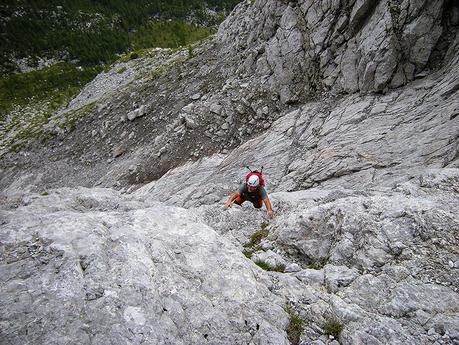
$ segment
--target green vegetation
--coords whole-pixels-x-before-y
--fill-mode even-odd
[[[165,74],[169,68],[169,66],[165,65],[167,66],[161,66],[155,69],[150,72],[149,77],[152,80],[154,80]]]
[[[324,259],[324,260],[311,261],[307,266],[307,268],[318,270],[322,269],[327,263],[327,260]]]
[[[244,248],[243,253],[246,257],[250,259],[255,251],[259,250],[259,244],[263,238],[267,237],[269,234],[269,230],[267,229],[268,223],[263,222],[260,227],[260,230],[255,231],[251,236],[249,242],[245,243],[243,246]],[[262,269],[273,270],[266,268],[262,267],[265,263],[260,263],[260,267],[264,268]]]
[[[12,110],[15,106],[22,106],[39,101],[47,100],[47,104],[43,110],[45,114],[45,120],[47,120],[46,115],[49,115],[61,105],[75,96],[85,84],[92,80],[102,69],[101,67],[79,68],[67,63],[60,63],[44,69],[26,73],[9,75],[0,79],[0,121],[5,120],[6,114]]]
[[[201,27],[183,22],[179,21],[168,21],[164,22],[149,22],[139,28],[136,32],[132,34],[132,47],[137,50],[138,49],[153,47],[173,48],[177,48],[181,46],[185,46],[202,39],[208,36],[214,32],[211,28]]]
[[[249,259],[251,259],[253,255],[253,251],[254,253],[253,249],[247,248],[246,248],[243,250],[243,254]]]
[[[2,34],[2,44],[0,48],[0,66],[5,71],[15,70],[14,58],[35,57],[44,57],[78,61],[82,66],[93,66],[114,61],[117,55],[128,50],[155,46],[162,47],[174,47],[198,40],[211,32],[209,28],[219,23],[224,17],[240,0],[158,0],[139,0],[132,2],[121,0],[4,0],[0,6],[0,12],[6,20],[0,21],[0,27]],[[193,24],[184,22],[192,20]],[[210,8],[215,12],[208,12]]]
[[[188,45],[188,59],[192,58],[194,55],[193,51],[193,47],[190,45]]]
[[[7,150],[17,151],[24,147],[32,139],[40,139],[44,141],[50,136],[43,133],[43,126],[48,122],[51,115],[61,106],[66,103],[78,94],[83,86],[95,77],[100,72],[101,67],[78,68],[70,64],[60,63],[40,70],[6,76],[0,79],[0,122],[3,126],[0,136],[0,151]],[[77,121],[84,115],[80,112],[66,114],[62,121],[62,128],[73,129]],[[88,109],[83,109],[87,113]]]
[[[215,27],[240,0],[140,0],[133,2],[121,0],[3,0],[0,5],[0,29],[2,33],[2,43],[0,47],[0,129],[0,155],[9,150],[19,150],[33,138],[46,139],[42,128],[56,110],[78,94],[84,86],[103,70],[107,72],[109,63],[117,61],[128,61],[139,58],[147,54],[156,54],[147,48],[153,47],[170,48],[188,47],[188,58],[193,56],[192,44],[214,33]],[[77,122],[91,110],[89,106],[74,112],[66,113],[63,119],[56,119],[62,129],[72,130]],[[41,58],[62,61],[44,69],[20,74],[13,74],[18,70],[17,59],[22,59],[30,67],[38,67]],[[167,72],[168,66],[162,66],[151,72],[151,78],[155,79]],[[116,71],[120,74],[126,71],[125,66]]]
[[[325,334],[330,335],[334,336],[332,337],[338,338],[343,329],[343,325],[336,319],[330,319],[324,324],[322,328],[323,328]]]
[[[255,260],[255,264],[261,268],[267,271],[272,271],[279,272],[283,273],[285,269],[285,265],[281,264],[279,264],[275,266],[273,266],[266,262],[261,260],[257,260],[256,262]]]
[[[300,344],[300,339],[302,332],[303,334],[304,326],[304,320],[289,306],[286,307],[286,312],[288,313],[289,317],[289,323],[286,331],[287,331],[288,338],[290,342],[292,345],[296,345]]]
[[[76,127],[76,123],[86,116],[88,114],[93,111],[95,107],[95,103],[93,102],[75,110],[64,113],[62,118],[58,120],[60,121],[58,125],[61,129],[65,129],[66,130],[71,131]]]
[[[44,132],[43,127],[49,120],[50,113],[37,111],[36,109],[28,113],[29,118],[23,118],[15,117],[15,121],[7,125],[8,129],[11,130],[9,136],[0,136],[0,156],[7,151],[17,152],[28,145],[33,139],[38,139],[44,142],[53,136],[51,133]],[[76,125],[76,123],[94,109],[96,103],[92,103],[83,107],[63,114],[61,118],[57,119],[57,126],[62,129],[70,131],[74,129]],[[43,108],[49,110],[48,105],[50,104],[46,102],[44,103],[40,103],[39,105],[43,104]],[[31,110],[28,109],[24,112],[26,113]],[[1,150],[6,148],[6,151]]]
[[[12,151],[17,151],[24,147],[27,143],[29,139],[36,138],[40,137],[42,130],[42,126],[47,123],[48,119],[47,113],[36,113],[23,125],[17,127],[19,128],[14,136],[14,144],[12,147]],[[12,141],[10,137],[11,142]]]
[[[128,52],[130,53],[123,54],[118,58],[116,62],[118,63],[121,62],[128,62],[128,61],[137,59],[146,55],[153,56],[154,56],[150,51],[150,49],[140,49],[133,52]],[[109,68],[107,68],[107,70],[108,72]]]
[[[266,223],[262,223],[261,225],[261,229],[257,231],[252,234],[249,242],[245,244],[244,243],[244,247],[249,248],[251,247],[252,248],[258,245],[261,241],[261,240],[269,235],[269,232],[267,228],[268,224]]]

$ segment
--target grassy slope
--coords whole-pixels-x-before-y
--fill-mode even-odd
[[[59,58],[73,62],[64,62],[39,70],[18,74],[4,74],[0,79],[0,157],[3,151],[22,147],[24,142],[40,133],[39,129],[59,107],[70,100],[108,64],[116,60],[120,53],[153,47],[174,48],[188,45],[208,36],[213,32],[213,28],[189,23],[184,20],[191,10],[194,14],[193,22],[210,23],[223,20],[223,12],[209,18],[205,13],[202,0],[183,1],[179,0],[139,0],[134,3],[121,0],[4,0],[0,6],[0,17],[9,18],[7,21],[0,19],[0,25],[5,39],[0,48],[0,65],[5,70],[12,66],[11,53],[18,57],[34,56]],[[207,5],[220,11],[229,11],[240,0],[208,0]]]

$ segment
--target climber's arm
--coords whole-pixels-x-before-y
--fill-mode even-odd
[[[231,206],[234,201],[239,195],[239,193],[237,192],[233,192],[230,196],[226,202],[224,206],[224,208],[228,208],[231,207]]]
[[[273,216],[273,211],[272,206],[270,200],[268,196],[266,196],[266,197],[263,201],[267,210],[267,214],[269,218],[272,218]]]

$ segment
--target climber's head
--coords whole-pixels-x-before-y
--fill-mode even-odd
[[[259,187],[260,183],[259,177],[256,175],[251,175],[247,181],[247,186],[250,192],[251,191],[255,190]]]

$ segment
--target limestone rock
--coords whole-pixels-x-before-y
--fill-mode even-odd
[[[444,1],[431,2],[425,6],[414,5],[410,6],[408,1],[399,2],[358,0],[359,1],[331,2],[320,2],[300,1],[291,6],[282,2],[268,1],[257,2],[252,6],[239,5],[233,14],[219,29],[217,39],[224,44],[228,51],[239,55],[241,50],[246,50],[248,57],[241,69],[257,73],[260,77],[267,74],[271,90],[278,92],[283,102],[292,102],[319,87],[352,93],[358,91],[383,91],[389,86],[398,87],[414,79],[415,73],[424,69],[438,42],[442,33],[441,14],[450,11]],[[255,60],[248,51],[261,46],[266,47],[265,51],[260,49]],[[342,6],[346,6],[351,10],[349,19],[342,10]],[[400,55],[408,57],[405,61],[401,61]],[[321,61],[319,66],[315,61]],[[316,76],[321,76],[323,82]]]
[[[271,250],[269,250],[265,252],[264,251],[260,252],[258,252],[252,256],[252,261],[256,262],[259,261],[269,264],[272,267],[278,267],[281,265],[285,267],[285,261],[280,255],[276,253]]]
[[[131,121],[132,121],[137,118],[140,117],[144,116],[146,113],[146,109],[145,105],[142,105],[142,106],[132,111],[127,114],[127,118]]]
[[[221,105],[216,103],[212,103],[209,108],[211,112],[217,114],[217,115],[221,115],[222,112],[222,108],[223,109]]]
[[[301,267],[297,264],[296,263],[292,263],[287,265],[284,271],[286,273],[290,273],[297,272],[301,271]]]
[[[306,269],[299,272],[295,275],[297,278],[306,283],[309,285],[312,285],[323,286],[325,282],[325,276],[323,271],[321,270]]]
[[[348,286],[353,280],[359,276],[358,271],[354,268],[350,269],[344,266],[338,266],[326,265],[324,268],[325,284],[329,290],[335,293],[342,287]]]
[[[43,128],[17,127],[30,117],[27,109],[12,111],[0,131],[0,329],[9,344],[73,343],[87,344],[124,343],[179,344],[288,344],[286,303],[305,320],[301,343],[326,344],[335,340],[324,334],[325,325],[333,320],[344,327],[337,340],[342,344],[451,344],[458,341],[458,196],[459,188],[457,78],[459,71],[458,5],[453,1],[309,1],[242,1],[221,25],[216,36],[197,45],[194,59],[187,59],[187,50],[170,51],[154,50],[154,54],[120,64],[95,78],[65,109],[57,111]],[[264,208],[255,210],[250,202],[225,210],[222,205],[245,177],[246,166],[262,167],[275,216],[269,220]],[[266,273],[241,253],[243,247],[261,227],[270,234],[244,254],[286,266],[285,273]],[[53,134],[47,142],[33,141],[23,147],[25,132]],[[130,148],[112,160],[122,137]],[[137,124],[131,121],[155,104],[154,110]],[[20,143],[20,152],[8,152],[11,143]],[[97,185],[113,187],[122,191],[93,188]],[[164,71],[163,75],[152,75],[151,71]],[[57,129],[67,122],[75,125]],[[122,76],[115,72],[125,66]]]
[[[3,229],[1,258],[2,280],[0,291],[2,296],[1,319],[7,321],[4,339],[15,344],[23,342],[64,344],[70,341],[83,344],[124,341],[127,337],[136,342],[144,341],[157,344],[199,344],[206,341],[222,344],[249,342],[264,344],[289,344],[284,329],[287,322],[287,316],[280,303],[258,279],[262,271],[255,270],[250,262],[227,241],[217,235],[212,229],[189,218],[187,210],[148,204],[113,191],[100,189],[54,190],[46,197],[35,197],[30,205],[11,211],[2,210],[8,224]],[[33,298],[47,302],[35,304],[27,291],[33,291]],[[92,341],[84,330],[91,328]],[[50,216],[43,222],[45,213]],[[45,319],[46,325],[39,321]]]

